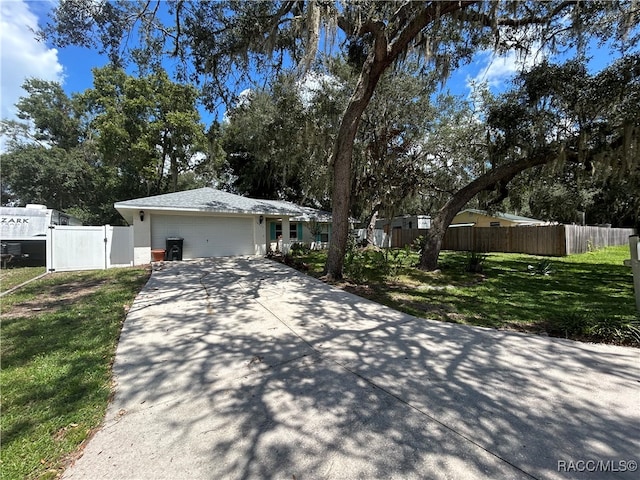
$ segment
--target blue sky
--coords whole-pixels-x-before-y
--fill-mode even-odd
[[[67,93],[81,92],[92,86],[91,69],[106,64],[106,58],[91,50],[75,47],[56,49],[35,40],[33,31],[37,29],[38,23],[44,23],[47,14],[56,4],[55,0],[26,1],[22,0],[0,0],[0,62],[1,82],[0,103],[2,119],[14,118],[15,112],[14,103],[25,93],[20,87],[27,77],[33,77],[61,82]],[[469,84],[474,80],[478,82],[485,81],[494,89],[499,90],[505,87],[520,67],[518,59],[515,54],[497,57],[488,52],[480,52],[469,65],[453,73],[447,85],[452,93],[465,96],[470,93]],[[591,69],[598,70],[611,61],[611,50],[605,49],[595,51]],[[213,119],[213,115],[203,114],[203,119],[207,124]]]

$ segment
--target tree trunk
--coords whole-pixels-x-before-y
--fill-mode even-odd
[[[448,228],[455,216],[467,202],[467,200],[461,206],[459,201],[454,202],[450,201],[443,207],[431,221],[431,225],[426,234],[425,243],[421,253],[420,264],[420,268],[427,271],[432,271],[436,269],[438,265],[439,254]]]
[[[177,188],[179,174],[178,159],[173,155],[171,155],[170,160],[171,182],[170,188],[172,192],[176,192]]]
[[[364,63],[355,90],[343,115],[336,139],[332,159],[334,176],[332,197],[333,203],[332,218],[333,226],[326,266],[326,275],[328,279],[341,279],[348,237],[351,185],[351,164],[354,141],[362,115],[370,101],[380,77],[397,58],[405,53],[409,45],[426,25],[438,18],[466,8],[475,1],[453,1],[428,3],[405,22],[400,31],[394,33],[394,39],[389,44],[383,22],[375,20],[366,21],[360,28],[359,35],[371,34],[374,38],[373,46]]]
[[[168,133],[165,129],[162,134],[161,144],[162,148],[160,160],[158,163],[157,170],[156,189],[156,193],[162,192],[162,186],[164,178],[164,174],[167,156],[168,156],[168,152],[167,137]]]
[[[350,197],[351,156],[353,147],[353,138],[344,138],[351,136],[349,131],[341,132],[342,140],[336,149],[334,155],[333,183],[332,228],[326,267],[328,279],[341,279],[348,238],[349,223]],[[357,125],[351,127],[353,131],[357,130]]]
[[[332,218],[332,232],[330,241],[326,267],[326,275],[328,279],[341,279],[342,275],[349,231],[352,156],[354,141],[362,114],[369,103],[379,79],[388,66],[388,60],[376,60],[372,54],[365,63],[355,91],[343,115],[336,140],[332,158],[333,167]]]
[[[375,246],[375,225],[378,217],[379,211],[379,206],[376,206],[370,215],[367,223],[366,238],[367,246]]]
[[[555,157],[550,151],[545,154],[539,155],[534,158],[526,158],[497,167],[485,173],[454,194],[452,198],[442,207],[431,221],[431,228],[427,231],[425,245],[422,251],[420,261],[420,269],[431,271],[436,269],[441,248],[446,232],[456,214],[476,195],[482,191],[492,189],[496,184],[501,183],[505,185],[519,173],[529,168],[551,162]]]

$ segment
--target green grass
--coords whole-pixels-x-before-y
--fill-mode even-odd
[[[99,425],[104,416],[111,391],[110,383],[111,367],[117,341],[127,309],[148,277],[149,271],[138,268],[86,272],[52,274],[29,284],[2,299],[3,312],[0,349],[2,365],[0,376],[2,399],[0,467],[3,479],[37,479],[54,478],[61,472],[66,457],[75,451],[88,434]]]
[[[418,254],[412,253],[392,275],[384,275],[374,255],[368,255],[358,271],[359,277],[338,285],[348,290],[399,310],[421,317],[488,327],[516,329],[584,340],[640,345],[640,324],[635,308],[631,269],[623,265],[623,260],[630,257],[628,247],[622,246],[561,258],[540,257],[520,254],[488,254],[484,261],[482,274],[467,272],[469,257],[465,252],[442,252],[439,272],[424,272],[414,267],[418,262]],[[326,259],[325,252],[312,252],[301,259],[311,275],[320,276]]]
[[[0,291],[4,292],[42,274],[46,272],[46,267],[42,266],[43,267],[29,267],[0,269]]]

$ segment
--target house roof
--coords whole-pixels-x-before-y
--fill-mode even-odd
[[[208,187],[135,199],[115,203],[114,206],[130,224],[136,211],[143,209],[165,211],[198,212],[230,214],[246,214],[272,216],[286,216],[293,217],[291,220],[308,221],[314,218],[320,221],[330,221],[330,214],[326,212],[307,207],[302,207],[292,203],[284,201],[264,200],[249,198]],[[321,220],[328,215],[329,220]]]
[[[331,212],[316,209],[309,207],[302,207],[298,206],[302,213],[301,214],[291,218],[290,220],[295,221],[305,222],[314,221],[324,223],[330,223],[332,220],[332,216]],[[350,222],[353,223],[356,221],[350,217]]]
[[[502,219],[516,223],[536,224],[545,223],[541,220],[531,218],[512,214],[496,212],[494,213],[489,213],[486,211],[475,209],[466,209],[460,212],[461,213],[466,212]]]

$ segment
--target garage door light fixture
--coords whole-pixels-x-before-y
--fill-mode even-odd
[[[259,218],[259,224],[262,224],[264,220],[264,216],[262,215],[260,215]]]
[[[142,210],[140,210],[139,213],[140,221],[143,222],[144,220],[145,212]]]

